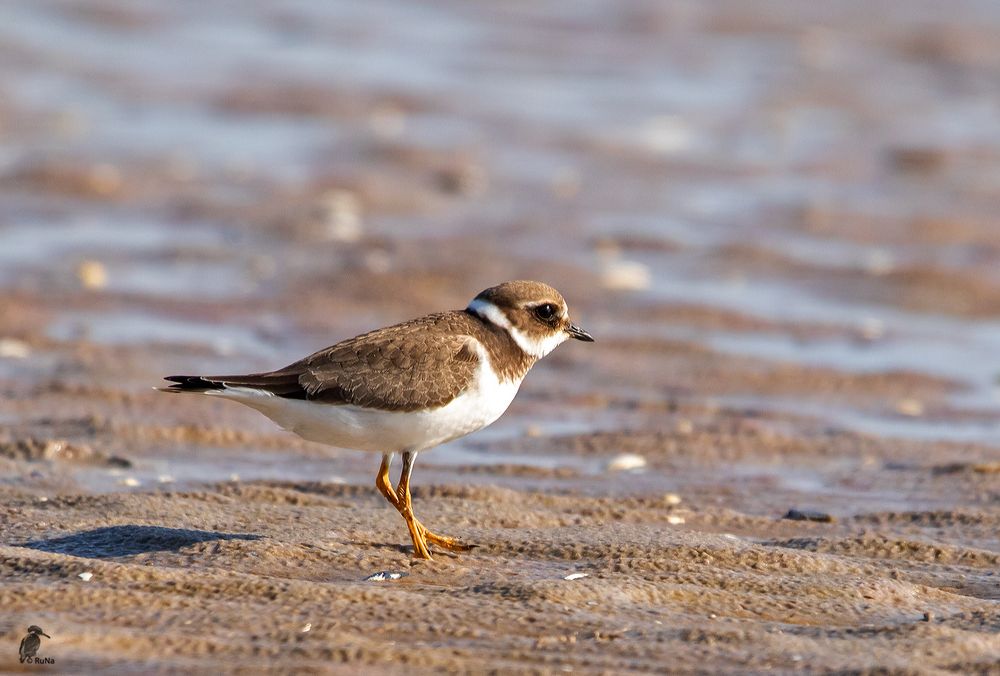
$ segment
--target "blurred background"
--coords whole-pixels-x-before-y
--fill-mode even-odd
[[[749,430],[765,439],[751,450],[765,455],[732,474],[732,480],[811,492],[830,482],[790,483],[777,438],[843,433],[935,444],[948,458],[988,453],[997,436],[1000,345],[1000,6],[996,2],[745,1],[477,3],[455,2],[87,2],[25,0],[0,6],[0,379],[6,456],[92,458],[71,479],[40,467],[23,480],[123,489],[198,478],[317,476],[339,479],[368,476],[370,457],[325,452],[281,434],[254,413],[226,403],[166,397],[150,391],[163,374],[270,369],[361,331],[439,309],[463,307],[480,289],[511,278],[539,278],[562,289],[576,318],[599,342],[564,347],[531,375],[507,417],[488,433],[448,446],[427,460],[458,471],[481,464],[599,472],[629,447],[640,448],[631,468],[683,467],[689,456],[662,449],[716,447],[713,435]],[[602,483],[600,491],[674,482],[665,472]],[[626,441],[636,431],[662,435],[656,443]]]

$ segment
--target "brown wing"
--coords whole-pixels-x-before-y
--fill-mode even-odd
[[[375,331],[338,343],[277,371],[236,376],[171,376],[166,379],[176,383],[171,391],[223,389],[227,386],[243,386],[263,389],[282,397],[315,400],[335,404],[350,404],[386,410],[413,410],[444,405],[468,387],[474,378],[479,359],[472,339],[464,330],[469,320],[465,313],[442,313]]]

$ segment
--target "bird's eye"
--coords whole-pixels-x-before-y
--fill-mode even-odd
[[[549,323],[556,315],[557,309],[554,304],[547,303],[537,306],[535,309],[535,313],[538,318]]]

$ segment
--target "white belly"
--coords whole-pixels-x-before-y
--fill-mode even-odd
[[[336,405],[277,397],[263,390],[239,387],[210,391],[205,394],[228,398],[258,410],[283,428],[308,440],[343,448],[380,452],[421,451],[474,432],[494,422],[508,407],[520,386],[520,381],[500,383],[487,363],[483,364],[475,387],[469,389],[444,406],[423,411],[401,412],[362,408],[354,405]]]

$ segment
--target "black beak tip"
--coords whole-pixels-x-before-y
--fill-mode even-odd
[[[569,334],[572,338],[585,342],[595,342],[594,338],[586,331],[572,324],[566,329]]]

